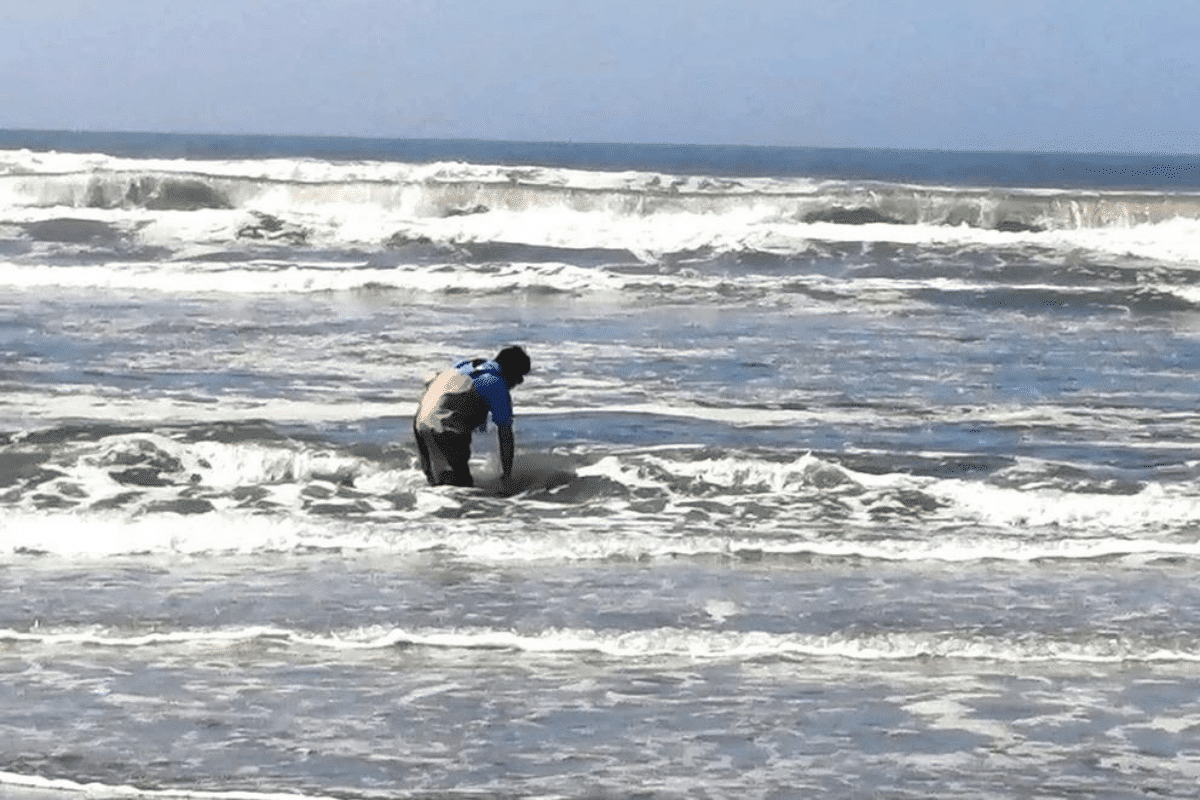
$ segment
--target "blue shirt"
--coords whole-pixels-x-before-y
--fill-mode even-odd
[[[476,391],[489,408],[494,424],[501,427],[508,427],[512,425],[513,410],[510,391],[502,375],[500,365],[494,361],[487,361],[477,365],[470,359],[455,364],[455,368],[461,373],[471,378]]]

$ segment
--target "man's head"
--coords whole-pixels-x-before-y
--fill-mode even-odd
[[[510,346],[501,350],[494,360],[500,365],[504,380],[511,389],[523,382],[524,377],[531,369],[531,362],[529,357],[520,346]]]

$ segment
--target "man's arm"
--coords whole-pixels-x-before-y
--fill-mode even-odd
[[[502,468],[502,479],[507,480],[511,478],[514,456],[514,440],[512,426],[497,426],[500,459]]]

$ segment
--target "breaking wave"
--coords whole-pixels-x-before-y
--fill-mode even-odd
[[[481,489],[428,488],[408,448],[320,446],[288,439],[256,426],[231,428],[203,426],[168,432],[57,429],[14,436],[0,450],[0,515],[5,529],[4,558],[52,555],[88,558],[127,554],[302,552],[310,550],[378,551],[409,556],[436,552],[484,562],[716,557],[729,558],[821,558],[943,562],[1200,558],[1200,546],[1191,532],[1200,516],[1200,497],[1188,485],[1155,481],[1131,482],[1050,463],[970,463],[971,479],[944,457],[923,467],[907,458],[876,459],[703,448],[522,456],[515,475],[517,503],[496,494],[492,464],[478,466]],[[488,520],[487,526],[462,525],[463,520]]]
[[[58,286],[167,291],[303,292],[387,288],[493,294],[507,292],[691,292],[692,285],[736,274],[738,286],[704,285],[701,294],[731,289],[760,297],[801,293],[820,301],[830,287],[810,283],[828,277],[860,279],[863,261],[892,263],[890,278],[970,277],[972,253],[999,253],[1003,259],[1068,270],[1067,285],[1089,277],[1069,267],[1083,251],[1102,261],[1194,269],[1200,258],[1200,195],[1174,192],[944,186],[805,178],[746,178],[470,164],[335,163],[301,159],[213,162],[11,152],[0,154],[0,281],[18,287]],[[1189,274],[1164,289],[1164,296],[1191,309]],[[1133,289],[1147,289],[1145,277],[1134,276]],[[1118,296],[1109,305],[1130,305]]]
[[[683,214],[746,215],[762,220],[859,226],[869,224],[965,226],[1011,233],[1119,227],[1158,223],[1174,219],[1200,219],[1200,195],[1168,193],[919,186],[876,182],[712,178],[641,173],[616,176],[564,170],[487,168],[454,163],[410,171],[380,165],[377,176],[291,178],[201,171],[204,165],[189,161],[177,172],[160,169],[101,168],[52,174],[0,173],[0,194],[10,205],[40,208],[184,210],[251,208],[310,209],[326,206],[365,206],[413,218],[442,218],[500,212],[519,213],[561,211],[644,218]]]

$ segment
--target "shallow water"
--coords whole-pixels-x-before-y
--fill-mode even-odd
[[[12,151],[4,155],[0,321],[0,794],[16,797],[790,797],[1135,797],[1190,794],[1197,780],[1200,605],[1192,578],[1200,548],[1193,382],[1198,361],[1195,226],[1187,195],[1105,186],[1028,190],[946,186],[944,164],[937,191],[879,184],[874,214],[917,202],[915,222],[804,214],[872,194],[847,180],[653,172],[608,173],[583,163],[526,167],[290,159],[174,162]],[[408,437],[423,374],[512,342],[528,347],[535,370],[516,392],[519,494],[497,496],[494,435],[476,436],[477,491],[426,487]],[[1125,217],[1079,211],[1126,203]],[[1018,210],[1026,227],[995,225]],[[971,205],[973,223],[946,218]]]

